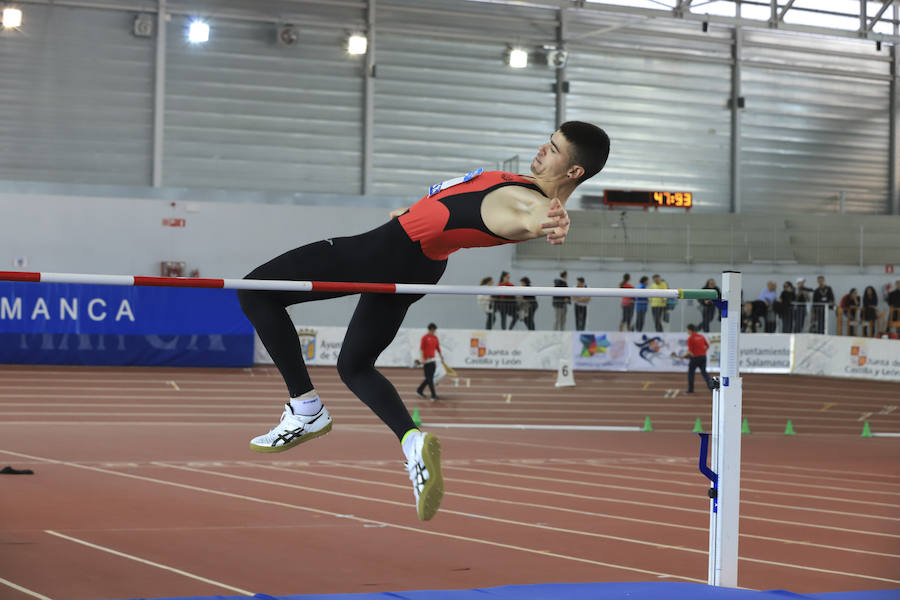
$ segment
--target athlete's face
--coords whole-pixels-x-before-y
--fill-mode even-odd
[[[530,167],[533,174],[537,176],[554,177],[566,177],[568,172],[573,168],[570,151],[570,145],[561,131],[555,131],[551,136],[549,141],[541,145]]]

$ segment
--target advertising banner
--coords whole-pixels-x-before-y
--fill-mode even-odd
[[[657,333],[642,333],[634,332],[629,334],[628,342],[628,369],[636,371],[659,371],[663,372],[684,371],[687,367],[687,361],[672,355],[683,355],[686,351],[687,334],[663,332]]]
[[[686,353],[687,333],[512,331],[480,330],[439,330],[437,332],[445,359],[450,366],[462,368],[495,368],[557,370],[560,359],[568,360],[574,371],[614,370],[619,371],[684,372],[689,361],[678,357]],[[790,373],[792,361],[792,334],[749,334],[740,337],[740,371],[746,373]],[[309,365],[336,365],[345,331],[344,327],[301,327],[297,329]],[[419,355],[420,338],[426,333],[424,329],[401,329],[394,340],[376,362],[377,366],[410,366]],[[720,333],[705,334],[710,344],[708,352],[708,371],[719,371]],[[258,343],[256,363],[271,363],[271,359]],[[872,355],[873,362],[889,359]],[[892,365],[889,361],[878,365],[886,369]],[[819,370],[825,370],[820,361],[814,363]],[[861,353],[873,352],[862,346]],[[886,344],[890,341],[873,340]],[[848,338],[827,338],[839,340]]]
[[[0,362],[23,364],[214,366],[250,366],[253,358],[253,328],[242,313],[234,291],[222,290],[91,285],[0,282]]]
[[[860,378],[890,381],[900,381],[900,341],[870,338],[816,335],[812,334],[794,334],[794,359],[791,372],[799,374]]]
[[[443,355],[447,363],[454,368],[499,368],[556,370],[560,359],[569,357],[569,348],[571,333],[546,331],[513,331],[438,329],[437,334]],[[336,365],[346,329],[342,327],[321,327],[301,326],[297,328],[307,365]],[[420,341],[426,329],[400,329],[395,339],[376,361],[376,366],[410,366],[420,355]],[[259,364],[271,364],[271,358],[257,340],[255,360]]]
[[[775,334],[755,333],[741,335],[739,341],[739,371],[743,373],[791,373],[791,334]],[[708,352],[708,371],[718,371],[721,345],[721,337],[719,333],[712,333],[707,336],[711,346]]]
[[[618,370],[623,371],[628,369],[629,343],[629,337],[633,334],[616,332],[576,332],[571,335],[571,350],[572,356],[571,363],[575,371],[584,370]]]

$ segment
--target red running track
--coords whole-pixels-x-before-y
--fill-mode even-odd
[[[0,366],[0,464],[35,470],[35,476],[0,476],[0,598],[12,600],[39,598],[97,599],[265,593],[275,595],[425,589],[453,589],[529,583],[631,581],[706,581],[709,513],[705,479],[697,472],[698,439],[690,433],[697,416],[709,428],[710,398],[704,394],[671,396],[684,376],[634,373],[576,373],[577,387],[556,389],[554,372],[460,370],[463,386],[444,381],[437,405],[414,396],[420,370],[385,369],[409,403],[427,422],[638,425],[649,415],[654,433],[441,429],[447,494],[439,516],[425,525],[417,520],[397,441],[339,381],[333,368],[313,368],[313,377],[336,422],[332,434],[282,454],[260,455],[248,451],[247,440],[275,424],[286,392],[273,368],[227,370]],[[758,589],[780,588],[802,593],[899,588],[900,579],[900,438],[860,438],[864,415],[875,432],[900,432],[898,385],[803,377],[750,375],[744,377],[744,406],[753,434],[743,437],[740,586]],[[799,435],[782,435],[788,418]]]

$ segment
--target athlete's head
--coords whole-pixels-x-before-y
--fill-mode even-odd
[[[427,327],[428,331],[431,333],[432,333],[437,330],[437,325],[434,323],[429,323]]]
[[[541,146],[531,165],[531,171],[538,177],[573,181],[576,185],[591,177],[601,170],[605,164],[609,153],[609,138],[603,130],[592,124],[575,121],[565,123],[551,135],[550,140]]]
[[[569,153],[572,166],[580,166],[584,171],[578,181],[580,183],[592,177],[603,169],[607,161],[610,148],[610,139],[604,130],[592,124],[579,121],[568,121],[559,126],[559,130],[569,144]]]
[[[696,326],[692,324],[688,324],[686,328],[690,333],[694,333],[697,331]]]

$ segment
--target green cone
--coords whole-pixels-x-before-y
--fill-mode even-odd
[[[745,417],[743,420],[741,429],[741,433],[744,434],[751,434],[751,431],[749,427],[748,419]]]
[[[651,423],[650,416],[646,416],[644,421],[644,425],[643,426],[642,431],[648,432],[652,432],[653,430]]]
[[[694,427],[692,433],[703,433],[703,429],[702,425],[701,420],[700,418],[697,418],[695,422]]]
[[[788,420],[786,426],[784,433],[786,435],[796,435],[796,433],[794,430],[791,420]]]
[[[419,409],[415,408],[412,415],[412,419],[416,427],[422,427],[422,422],[421,418],[419,414]]]
[[[870,438],[872,437],[872,433],[868,421],[865,421],[861,437]]]

